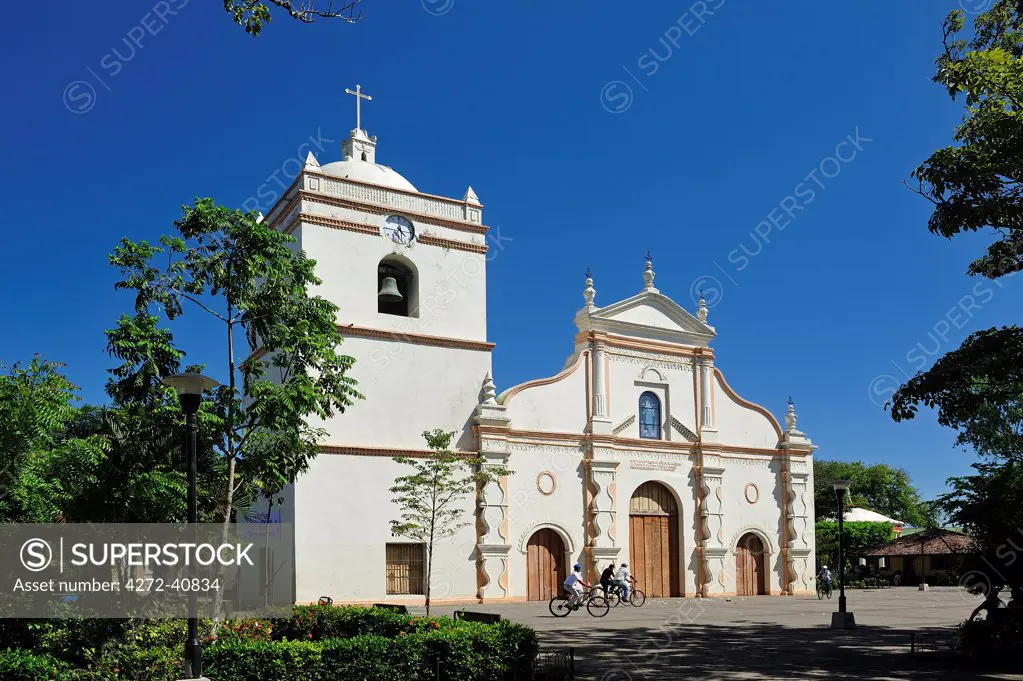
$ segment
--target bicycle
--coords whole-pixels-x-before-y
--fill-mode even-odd
[[[623,597],[623,593],[620,587],[616,584],[612,583],[608,589],[606,596],[612,606],[616,607],[623,602],[628,603],[635,607],[641,607],[645,602],[645,594],[637,588],[630,589],[630,598],[627,602]]]
[[[830,600],[832,596],[832,586],[830,582],[826,582],[818,577],[817,582],[817,595],[819,600],[824,598],[825,596]]]
[[[595,587],[584,594],[582,598],[576,606],[570,608],[567,604],[569,597],[564,590],[559,594],[554,596],[549,603],[549,610],[554,617],[565,617],[573,611],[581,608],[585,604],[587,612],[594,617],[603,617],[610,611],[610,604],[608,599],[599,593],[599,587]]]

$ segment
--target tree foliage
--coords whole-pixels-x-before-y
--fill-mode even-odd
[[[432,454],[421,458],[395,457],[395,462],[411,467],[414,472],[396,478],[390,491],[399,510],[399,518],[390,522],[393,536],[408,538],[424,545],[427,553],[427,569],[425,591],[427,616],[430,608],[430,584],[432,576],[434,546],[438,543],[454,536],[462,529],[471,524],[464,503],[466,497],[476,492],[478,486],[487,484],[495,478],[510,473],[502,467],[485,466],[482,457],[453,452],[448,449],[455,433],[438,429],[422,433]]]
[[[844,557],[850,561],[860,556],[867,550],[888,543],[893,537],[893,527],[891,523],[862,522],[845,522],[843,528],[843,543]],[[818,519],[815,527],[817,560],[820,564],[838,567],[838,522]]]
[[[976,542],[979,554],[978,558],[966,567],[982,577],[965,586],[1023,587],[1023,504],[1023,463],[1011,460],[998,462],[981,462],[974,465],[975,474],[949,479],[952,491],[941,498],[952,523],[966,531]]]
[[[866,508],[911,525],[924,526],[933,523],[934,510],[932,506],[923,502],[905,470],[884,464],[867,465],[862,462],[846,462],[823,460],[814,460],[814,488],[815,514],[817,518],[837,520],[838,502],[832,484],[835,479],[848,479],[850,483],[849,495],[845,503],[847,509],[851,506]]]
[[[337,352],[342,340],[337,327],[337,306],[309,291],[321,282],[314,273],[315,262],[294,246],[295,239],[262,223],[261,216],[219,206],[210,199],[197,199],[175,223],[176,234],[160,237],[159,245],[123,239],[109,258],[122,275],[115,288],[134,292],[134,314],[121,316],[116,327],[107,332],[109,352],[122,361],[113,371],[109,392],[118,402],[136,409],[154,410],[180,419],[174,392],[162,384],[162,378],[180,371],[184,352],[176,346],[172,331],[159,325],[176,323],[188,310],[205,317],[216,331],[200,339],[206,347],[219,347],[225,360],[210,371],[223,384],[203,397],[198,420],[206,443],[224,467],[214,502],[225,530],[242,506],[238,495],[250,502],[253,489],[278,493],[283,481],[293,480],[316,454],[325,431],[316,424],[346,410],[360,396],[348,374],[354,359]],[[244,361],[237,359],[240,350],[250,353]]]
[[[241,26],[251,35],[258,36],[265,25],[271,21],[273,14],[272,10],[277,9],[286,14],[291,18],[303,23],[312,23],[321,19],[337,19],[347,23],[354,23],[362,18],[361,7],[361,0],[224,0],[224,7],[236,23]]]
[[[976,15],[971,34],[967,30],[964,11],[951,11],[944,23],[943,50],[937,59],[934,80],[944,87],[952,99],[965,104],[963,123],[954,131],[954,144],[936,151],[913,173],[921,194],[935,205],[927,227],[934,233],[950,239],[964,233],[984,231],[991,236],[987,249],[968,266],[967,274],[999,281],[1023,270],[1023,51],[1023,4],[1015,0],[998,0],[987,11]],[[1023,452],[1023,329],[1014,325],[975,331],[960,347],[939,359],[930,369],[913,377],[891,397],[891,416],[897,421],[915,418],[920,406],[935,409],[939,423],[958,430],[958,444],[972,446],[983,459],[973,466],[976,474],[950,479],[952,491],[939,500],[951,523],[965,528],[977,542],[984,564],[993,569],[999,583],[1019,587],[1023,582],[1016,560],[1016,546],[1023,546],[1021,499]]]
[[[954,144],[936,151],[913,172],[920,193],[935,205],[928,226],[931,232],[948,238],[982,230],[992,235],[989,247],[968,267],[968,274],[993,279],[1010,276],[1023,269],[1023,113],[1023,15],[1018,2],[1001,0],[976,17],[971,37],[964,37],[965,15],[960,9],[950,13],[944,23],[943,49],[936,61],[935,81],[944,87],[952,98],[965,104],[963,123],[954,131]],[[959,430],[959,442],[977,448],[979,452],[1019,457],[1023,448],[1023,330],[1014,325],[977,331],[958,348],[938,360],[933,367],[909,380],[891,397],[891,416],[897,421],[914,418],[920,405],[937,410],[939,423]]]

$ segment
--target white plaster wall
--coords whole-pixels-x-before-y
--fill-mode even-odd
[[[526,545],[533,532],[540,527],[551,527],[563,535],[566,550],[572,549],[566,567],[583,559],[585,509],[582,460],[583,456],[580,448],[568,446],[536,446],[513,443],[508,466],[515,472],[509,477],[508,500],[509,534],[508,540],[511,545],[509,560],[509,589],[511,597],[523,597],[527,596],[526,557]],[[548,496],[541,494],[537,486],[537,476],[546,470],[554,476],[556,484],[554,492]]]
[[[486,341],[486,255],[414,243],[407,247],[398,245],[381,235],[362,234],[305,223],[301,227],[302,246],[308,255],[317,261],[316,272],[323,282],[315,291],[340,306],[339,323],[428,335]],[[411,260],[417,271],[419,298],[419,317],[403,317],[377,313],[377,268],[381,259],[393,253]],[[385,216],[368,215],[339,208],[330,210],[331,217],[356,222],[382,223]],[[460,233],[460,240],[466,241],[469,235]]]
[[[613,425],[617,426],[633,414],[637,419],[618,435],[622,438],[639,438],[638,409],[639,396],[648,389],[657,394],[662,403],[663,439],[683,442],[687,439],[670,427],[669,415],[673,415],[691,431],[696,432],[695,417],[696,412],[694,380],[691,366],[661,362],[653,362],[639,358],[615,354],[612,348],[607,353],[609,360],[609,378],[608,413]]]
[[[658,308],[655,303],[649,301],[646,305],[639,305],[623,311],[613,316],[616,321],[622,321],[654,327],[661,329],[681,330],[683,328],[662,309]]]
[[[774,449],[778,443],[778,435],[771,422],[764,414],[744,406],[733,399],[725,389],[715,371],[715,379],[713,383],[715,422],[719,435],[719,441],[725,444],[752,447]]]
[[[511,420],[511,427],[517,430],[537,430],[567,433],[583,433],[587,425],[586,354],[581,354],[571,373],[552,383],[527,388],[507,398],[504,403],[507,408],[507,415]]]
[[[386,457],[347,456],[320,454],[296,484],[295,508],[296,528],[297,602],[316,601],[320,596],[329,595],[336,601],[369,600],[423,600],[414,596],[386,596],[385,545],[389,542],[406,542],[410,540],[392,537],[389,521],[398,518],[398,508],[387,491],[395,477],[411,472],[411,467],[399,464]],[[470,599],[476,596],[475,527],[471,523],[455,537],[435,546],[432,592],[432,599]],[[462,505],[465,520],[473,520],[474,495],[469,495]]]
[[[644,456],[641,463],[638,457],[621,457],[617,472],[616,497],[616,532],[617,544],[621,549],[616,563],[629,562],[630,549],[629,512],[631,498],[636,489],[645,482],[654,481],[662,483],[672,491],[678,504],[680,516],[679,522],[680,532],[679,554],[681,562],[680,569],[684,596],[694,596],[697,591],[697,573],[698,565],[696,531],[696,490],[690,457],[681,458],[674,454],[669,457]],[[669,467],[678,464],[674,470],[649,470],[642,467],[651,461]]]
[[[358,401],[344,413],[327,420],[323,425],[330,432],[324,444],[345,444],[374,447],[427,448],[421,432],[438,428],[457,432],[453,447],[469,450],[472,446],[469,421],[478,402],[484,377],[491,368],[490,352],[420,345],[382,339],[346,338],[339,349],[357,360],[350,375],[358,381],[357,388],[366,398]]]
[[[769,575],[769,592],[776,596],[785,586],[781,584],[783,565],[780,550],[784,530],[781,509],[783,501],[783,491],[780,473],[781,461],[766,456],[750,457],[734,456],[721,459],[725,469],[723,476],[723,531],[730,551],[725,564],[725,570],[730,582],[725,585],[726,592],[736,592],[735,574],[736,566],[735,551],[737,542],[749,530],[760,536],[768,553],[764,562]],[[746,485],[751,483],[756,486],[759,494],[757,502],[750,504],[745,497]]]

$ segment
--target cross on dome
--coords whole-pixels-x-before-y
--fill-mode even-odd
[[[357,84],[355,91],[346,88],[345,93],[354,96],[356,99],[356,105],[357,119],[356,130],[361,130],[361,100],[372,101],[372,97],[362,93],[360,84]]]

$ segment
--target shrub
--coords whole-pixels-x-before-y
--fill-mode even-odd
[[[1023,654],[1023,614],[1013,609],[994,611],[998,614],[991,619],[978,621],[966,621],[958,626],[955,633],[954,646],[957,652],[976,663],[1000,666],[1014,663],[1018,664],[1019,657]]]
[[[392,637],[368,634],[318,640],[280,640],[248,644],[232,643],[215,645],[204,650],[204,670],[219,681],[296,681],[300,679],[317,678],[345,681],[368,679],[384,681],[423,681],[435,679],[439,669],[443,679],[457,680],[531,678],[532,662],[537,649],[535,633],[527,627],[505,622],[495,624],[438,622],[403,616],[409,626]]]
[[[37,655],[25,650],[9,649],[0,653],[0,679],[7,681],[50,681],[54,679],[66,678],[70,673],[68,665],[48,655]]]
[[[316,641],[324,639],[349,637],[367,634],[388,637],[397,636],[399,632],[447,628],[455,625],[449,618],[419,618],[380,608],[316,606],[295,606],[291,618],[279,618],[270,621],[273,640],[303,640]]]

